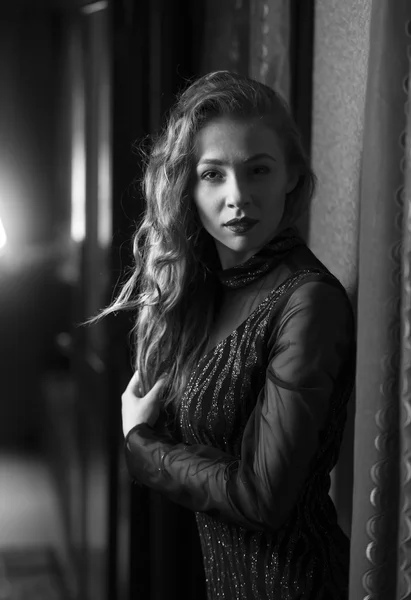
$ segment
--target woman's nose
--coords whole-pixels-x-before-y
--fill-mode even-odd
[[[233,178],[228,184],[227,197],[227,203],[228,207],[238,207],[246,205],[251,202],[251,194],[246,182],[242,181],[237,178]]]

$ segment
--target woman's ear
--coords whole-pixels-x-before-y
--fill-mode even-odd
[[[297,184],[299,180],[300,175],[299,171],[295,168],[293,168],[289,170],[289,175],[287,184],[286,191],[287,194],[293,191]]]

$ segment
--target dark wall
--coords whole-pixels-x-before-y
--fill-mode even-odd
[[[58,194],[56,174],[59,170],[57,122],[61,65],[60,60],[59,19],[52,13],[39,12],[23,19],[15,15],[0,16],[0,130],[0,213],[8,238],[6,250],[0,257],[0,375],[2,399],[0,406],[0,425],[2,442],[35,439],[41,428],[40,395],[40,378],[43,368],[50,356],[54,331],[62,327],[68,307],[67,296],[60,293],[56,278],[59,250],[59,233],[68,214],[67,199]]]
[[[16,246],[23,246],[35,241],[51,239],[58,220],[58,202],[54,202],[54,181],[56,140],[55,131],[56,105],[56,88],[59,73],[58,50],[58,21],[49,14],[41,14],[24,19],[2,18],[0,22],[0,75],[2,83],[0,94],[0,128],[2,132],[0,150],[0,162],[2,173],[0,188],[0,209],[6,229],[10,234],[10,242]]]

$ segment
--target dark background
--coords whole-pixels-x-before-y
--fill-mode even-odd
[[[141,165],[133,144],[159,127],[177,92],[192,78],[214,69],[234,68],[247,74],[249,70],[250,48],[247,32],[249,2],[244,0],[237,15],[240,46],[236,65],[224,49],[211,53],[210,30],[217,38],[234,10],[231,2],[177,0],[123,1],[86,3],[67,0],[3,2],[0,9],[0,215],[8,240],[0,256],[0,379],[1,383],[0,438],[4,456],[12,451],[24,456],[39,456],[50,471],[60,507],[74,597],[82,599],[205,599],[204,577],[194,515],[150,491],[131,485],[123,463],[120,415],[121,394],[131,374],[129,340],[131,315],[118,315],[90,328],[76,325],[109,302],[131,258],[130,236],[143,208],[136,181],[141,177]],[[308,149],[310,145],[312,54],[312,2],[291,1],[290,5],[291,25],[291,105]],[[83,136],[86,167],[86,227],[84,240],[75,243],[70,237],[73,148],[77,127]],[[112,234],[102,243],[99,237],[99,220],[103,214]],[[73,109],[79,99],[84,111],[82,125],[74,124]],[[101,173],[111,174],[104,180],[109,204],[101,202]],[[100,164],[101,156],[110,156],[109,163]]]

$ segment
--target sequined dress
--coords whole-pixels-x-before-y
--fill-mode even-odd
[[[203,555],[208,600],[342,600],[348,597],[349,541],[337,523],[337,515],[329,495],[330,473],[337,460],[346,416],[346,405],[353,387],[355,372],[355,340],[353,315],[345,290],[307,248],[303,265],[290,267],[290,275],[279,286],[275,287],[240,326],[201,358],[191,377],[174,422],[174,433],[160,433],[144,423],[133,428],[126,437],[125,452],[129,472],[135,480],[163,493],[172,500],[195,511]]]

